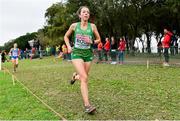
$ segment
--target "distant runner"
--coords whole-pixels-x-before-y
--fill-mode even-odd
[[[20,54],[20,52],[18,48],[17,47],[17,43],[15,43],[13,49],[12,47],[9,53],[10,56],[11,54],[11,57],[13,65],[13,72],[16,72],[16,70],[18,66],[18,58]]]

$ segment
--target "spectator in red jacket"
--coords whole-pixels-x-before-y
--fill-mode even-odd
[[[109,38],[106,37],[105,41],[107,42],[104,44],[104,51],[105,61],[108,61],[108,57],[110,49],[110,43]]]
[[[36,48],[34,47],[32,47],[31,51],[31,55],[30,59],[32,60],[35,55],[36,51]]]
[[[101,62],[102,60],[102,55],[103,51],[102,53],[103,49],[103,43],[101,42],[99,43],[98,44],[98,62]]]
[[[126,45],[125,37],[121,38],[120,39],[118,50],[118,53],[119,63],[122,64],[124,63],[124,56]]]
[[[164,31],[164,38],[162,42],[162,43],[164,50],[164,54],[165,62],[162,64],[165,66],[169,66],[169,50],[171,39],[171,37],[173,34],[165,28]]]

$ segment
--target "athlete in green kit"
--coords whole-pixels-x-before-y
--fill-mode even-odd
[[[82,6],[78,9],[77,13],[81,21],[82,22],[73,23],[70,27],[66,33],[64,37],[64,40],[66,44],[68,49],[68,53],[72,53],[72,62],[76,70],[76,71],[73,75],[71,82],[73,85],[76,80],[80,80],[81,90],[81,92],[84,104],[85,110],[86,113],[90,114],[94,112],[95,112],[96,108],[90,104],[89,100],[88,91],[88,73],[90,69],[92,60],[93,60],[93,54],[91,46],[92,43],[99,44],[97,43],[101,42],[100,36],[96,27],[96,25],[88,22],[90,16],[90,12],[88,7],[86,6]],[[69,39],[70,35],[74,32],[74,48],[71,48],[69,41]],[[93,39],[94,37],[95,39],[95,40]]]

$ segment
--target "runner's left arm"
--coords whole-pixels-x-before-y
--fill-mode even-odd
[[[95,38],[94,43],[97,44],[101,42],[101,39],[99,33],[95,24],[92,24],[93,32],[95,36]]]

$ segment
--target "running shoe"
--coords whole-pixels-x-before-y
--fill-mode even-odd
[[[70,79],[70,84],[73,85],[75,83],[76,79],[74,78],[78,75],[76,74],[78,73],[74,72],[71,80]]]
[[[85,106],[85,113],[92,114],[96,111],[96,108],[90,105],[91,106]]]

